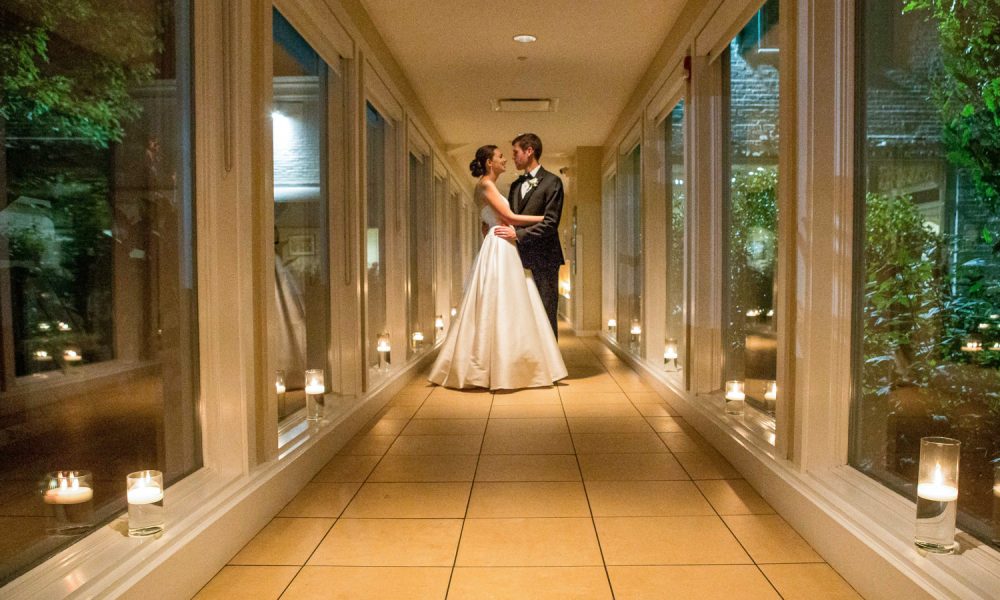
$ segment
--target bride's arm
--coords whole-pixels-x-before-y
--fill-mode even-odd
[[[484,183],[484,194],[487,200],[490,204],[499,214],[504,221],[512,225],[524,226],[539,223],[543,220],[543,216],[521,215],[513,213],[510,209],[508,204],[504,202],[500,194],[495,185],[488,181]]]

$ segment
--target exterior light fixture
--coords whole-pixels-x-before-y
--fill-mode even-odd
[[[528,34],[518,34],[513,37],[513,40],[520,43],[532,43],[538,40],[535,36]]]

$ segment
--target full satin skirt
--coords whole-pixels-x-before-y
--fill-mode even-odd
[[[462,302],[428,378],[432,383],[458,389],[478,387],[494,390],[551,386],[555,382],[567,376],[567,371],[533,279],[523,268],[515,245],[494,235],[492,228],[484,240],[471,272]]]

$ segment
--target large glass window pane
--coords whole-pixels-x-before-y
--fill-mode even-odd
[[[330,312],[327,140],[327,93],[338,88],[339,78],[276,9],[273,13],[273,105],[272,112],[273,144],[275,287],[276,319],[268,324],[277,365],[284,373],[285,393],[278,393],[278,420],[283,420],[305,406],[304,375],[305,369],[324,369],[329,380]]]
[[[769,388],[776,378],[777,332],[775,324],[775,278],[777,258],[779,122],[779,51],[778,0],[769,0],[731,42],[722,57],[724,117],[724,228],[723,233],[725,278],[723,282],[723,379],[744,381],[748,421],[760,418],[773,425],[776,390]]]
[[[642,241],[640,147],[637,146],[619,159],[618,182],[621,192],[616,203],[617,218],[615,222],[617,261],[617,295],[616,304],[619,342],[624,343],[634,353],[641,354],[642,305],[643,281]]]
[[[684,156],[684,104],[681,100],[671,111],[661,125],[666,166],[664,171],[667,209],[666,214],[668,219],[666,252],[666,305],[664,359],[664,367],[671,372],[678,372],[686,359],[686,329],[685,320],[686,302],[685,250],[686,244],[686,180]]]
[[[617,312],[616,307],[617,293],[616,263],[617,259],[615,228],[616,217],[615,202],[617,176],[614,173],[602,180],[602,233],[603,237],[602,254],[602,303],[605,325],[608,335],[613,339],[624,339],[618,337]]]
[[[365,343],[368,364],[373,378],[378,378],[384,369],[385,354],[380,368],[379,337],[388,333],[387,302],[387,212],[392,192],[395,188],[395,127],[393,122],[381,114],[371,103],[366,103],[366,159],[367,169],[365,254],[366,260],[366,312]],[[406,345],[406,339],[390,340],[399,349]]]
[[[453,191],[449,204],[449,236],[451,240],[450,256],[452,261],[451,278],[451,306],[450,311],[452,318],[463,296],[465,279],[467,275],[465,255],[464,230],[463,224],[465,213],[463,209],[460,197],[457,191]]]
[[[429,158],[410,153],[409,158],[409,270],[408,322],[409,352],[411,356],[431,347],[434,333],[434,281],[435,259],[434,255],[435,233],[434,226],[435,220],[433,199],[430,192],[431,169]]]
[[[198,374],[192,148],[190,6],[184,1],[79,0],[68,10],[61,2],[9,0],[0,4],[0,49],[3,89],[0,98],[0,439],[0,585],[75,541],[125,508],[125,477],[140,469],[163,470],[168,486],[201,466],[201,444],[197,405]],[[46,473],[89,471],[89,479],[80,474],[50,479]]]
[[[857,151],[860,156],[855,207],[862,219],[857,231],[858,257],[855,313],[856,385],[851,432],[850,464],[908,498],[915,499],[920,440],[923,436],[944,436],[961,440],[959,526],[986,542],[1000,538],[1000,499],[994,495],[994,472],[1000,452],[1000,214],[996,173],[1000,144],[1000,128],[979,91],[987,87],[996,49],[983,53],[981,42],[969,33],[980,27],[974,10],[957,9],[939,20],[923,12],[903,13],[903,2],[872,1],[858,3]]]

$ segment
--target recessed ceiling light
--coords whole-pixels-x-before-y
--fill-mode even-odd
[[[513,40],[522,43],[531,43],[536,41],[537,39],[535,36],[527,34],[514,35]]]

